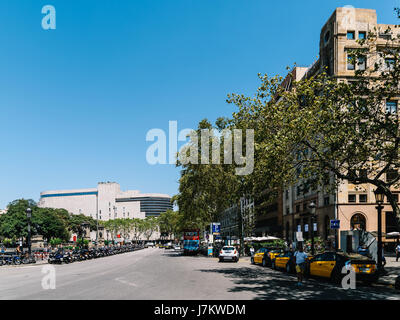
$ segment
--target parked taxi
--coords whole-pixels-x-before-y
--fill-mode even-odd
[[[295,273],[296,262],[295,259],[294,252],[290,251],[286,251],[286,252],[279,254],[275,256],[271,263],[271,267],[274,269],[284,269],[286,272],[291,273]],[[307,260],[309,260],[313,258],[313,256],[309,256],[308,255]]]
[[[270,249],[266,248],[263,247],[263,248],[258,249],[253,255],[251,258],[251,263],[254,264],[263,264],[264,256],[265,253],[270,251]]]
[[[290,251],[288,251],[275,256],[275,257],[271,262],[271,267],[274,269],[282,269],[286,270],[286,272],[290,273],[294,273],[295,271],[295,264],[294,253]]]
[[[305,271],[306,275],[327,278],[335,282],[340,282],[341,280],[347,273],[342,273],[343,268],[349,269],[352,267],[356,274],[356,279],[371,283],[377,280],[378,277],[376,265],[375,261],[359,254],[348,254],[340,252],[326,252],[324,253],[315,255],[313,258],[308,261]]]

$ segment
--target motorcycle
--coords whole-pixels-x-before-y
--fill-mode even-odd
[[[62,263],[64,259],[64,255],[63,251],[59,250],[58,250],[55,252],[50,254],[48,259],[48,263],[51,264],[62,264]]]
[[[26,254],[21,260],[21,261],[23,264],[27,264],[36,263],[36,260],[34,256],[32,255],[30,255]]]

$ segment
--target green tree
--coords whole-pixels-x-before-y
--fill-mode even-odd
[[[158,230],[158,219],[155,217],[146,217],[143,221],[143,226],[142,224],[143,232],[143,233],[147,241],[150,239],[154,232]]]
[[[278,191],[290,185],[303,182],[303,189],[311,188],[315,190],[320,187],[333,192],[344,180],[359,186],[369,184],[383,189],[388,201],[399,219],[400,215],[399,207],[392,194],[392,189],[400,187],[400,157],[399,150],[400,138],[398,110],[386,110],[386,103],[399,98],[400,62],[400,37],[391,36],[385,45],[376,46],[377,32],[370,32],[366,40],[359,41],[360,48],[351,52],[355,65],[362,56],[370,62],[365,70],[356,71],[352,81],[343,82],[325,72],[315,74],[297,82],[292,78],[292,89],[288,91],[281,86],[282,78],[278,76],[274,77],[260,76],[261,84],[253,98],[235,94],[229,95],[228,102],[238,105],[238,111],[233,115],[232,124],[238,127],[249,127],[255,129],[255,169],[250,178],[254,193],[267,188]],[[387,35],[391,34],[391,30],[387,30]],[[328,180],[329,175],[334,179]]]
[[[220,135],[224,129],[227,129],[225,119],[219,118],[214,128],[206,118],[200,122],[196,131],[192,133],[189,147],[178,156],[177,166],[182,167],[179,183],[179,193],[173,197],[173,201],[177,203],[180,212],[183,216],[185,221],[185,227],[190,228],[197,228],[204,229],[212,222],[218,221],[219,214],[233,203],[237,203],[241,195],[240,188],[242,185],[241,179],[236,175],[232,164],[224,164],[224,142],[227,138],[223,135]],[[210,136],[208,147],[210,151],[210,156],[208,156],[209,164],[204,163],[201,159],[202,149],[201,142],[197,143],[196,138],[200,141],[202,130],[209,130]],[[198,163],[194,163],[191,161],[184,163],[182,155],[189,157],[191,153],[190,147],[195,151],[195,157]],[[214,151],[217,156],[218,154],[220,159],[219,163],[212,163],[211,155]],[[216,142],[213,147],[213,141]]]
[[[68,240],[69,236],[65,220],[61,217],[65,217],[65,212],[57,209],[45,208],[39,208],[33,200],[18,199],[12,202],[8,205],[8,212],[0,217],[0,235],[9,238],[26,238],[28,234],[28,220],[26,216],[26,210],[29,206],[32,210],[31,225],[31,234],[34,235],[41,234],[45,239],[49,240],[52,238],[60,238],[64,240]]]

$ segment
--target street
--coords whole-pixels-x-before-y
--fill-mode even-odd
[[[322,299],[339,300],[344,299],[367,300],[400,300],[400,294],[389,288],[382,286],[369,287],[358,284],[355,290],[345,290],[326,281],[311,279],[306,281],[303,288],[296,288],[295,276],[256,265],[251,265],[248,258],[243,258],[237,263],[218,263],[217,259],[200,256],[183,256],[176,251],[153,248],[149,248],[143,250],[65,265],[54,265],[56,272],[56,289],[42,289],[42,280],[45,275],[41,270],[50,264],[0,267],[0,285],[1,299],[103,299],[122,300],[126,299],[159,300],[208,300],[212,299],[231,300],[241,299],[245,300],[308,299]]]

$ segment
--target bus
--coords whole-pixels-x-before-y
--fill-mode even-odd
[[[200,243],[200,230],[198,229],[193,229],[191,230],[184,230],[183,235],[184,243],[183,254],[186,255],[196,255],[199,253]]]

